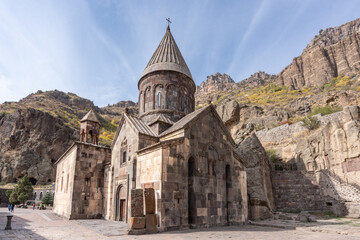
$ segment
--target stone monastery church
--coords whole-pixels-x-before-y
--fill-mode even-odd
[[[69,219],[103,218],[128,223],[130,229],[148,232],[153,232],[196,227],[204,227],[234,224],[244,224],[248,217],[247,189],[245,165],[241,157],[234,151],[235,143],[212,104],[195,111],[194,95],[196,87],[189,69],[172,35],[168,26],[167,31],[138,81],[139,97],[139,116],[134,116],[125,111],[118,127],[111,148],[98,145],[100,124],[93,110],[89,111],[81,121],[80,140],[73,143],[69,148],[56,162],[56,188],[53,211]]]

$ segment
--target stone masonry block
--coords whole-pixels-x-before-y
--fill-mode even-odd
[[[154,214],[155,212],[155,192],[153,188],[146,188],[144,189],[145,205],[145,213],[148,214]]]
[[[143,217],[144,215],[144,207],[143,194],[143,190],[141,189],[132,189],[131,192],[131,217]]]
[[[130,228],[133,229],[144,229],[145,227],[145,217],[130,217],[129,221],[130,223]]]
[[[145,216],[146,228],[146,232],[149,233],[156,233],[157,231],[157,218],[156,214],[148,214]]]

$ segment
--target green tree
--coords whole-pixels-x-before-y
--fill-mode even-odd
[[[10,199],[10,197],[13,191],[12,189],[8,189],[10,190],[6,190],[5,194],[8,199]]]
[[[33,192],[33,188],[31,183],[27,175],[25,175],[18,183],[11,194],[10,197],[9,201],[12,203],[17,203],[19,202],[25,204],[26,200],[27,200],[32,196]]]
[[[44,196],[41,201],[42,201],[42,204],[47,205],[52,205],[53,203],[53,198],[51,194],[52,193],[47,192]]]

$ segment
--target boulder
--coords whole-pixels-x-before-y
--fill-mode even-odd
[[[263,219],[271,217],[272,213],[275,209],[274,197],[273,197],[270,173],[271,168],[269,160],[267,155],[264,149],[255,134],[251,134],[251,135],[247,137],[238,145],[236,150],[239,155],[246,161],[247,169],[246,167],[247,177],[247,190],[249,197],[249,219],[254,220],[259,219]]]

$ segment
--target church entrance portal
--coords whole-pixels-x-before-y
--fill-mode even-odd
[[[116,201],[116,213],[115,220],[118,221],[126,221],[126,196],[123,195],[125,191],[125,188],[121,185],[117,188]]]

